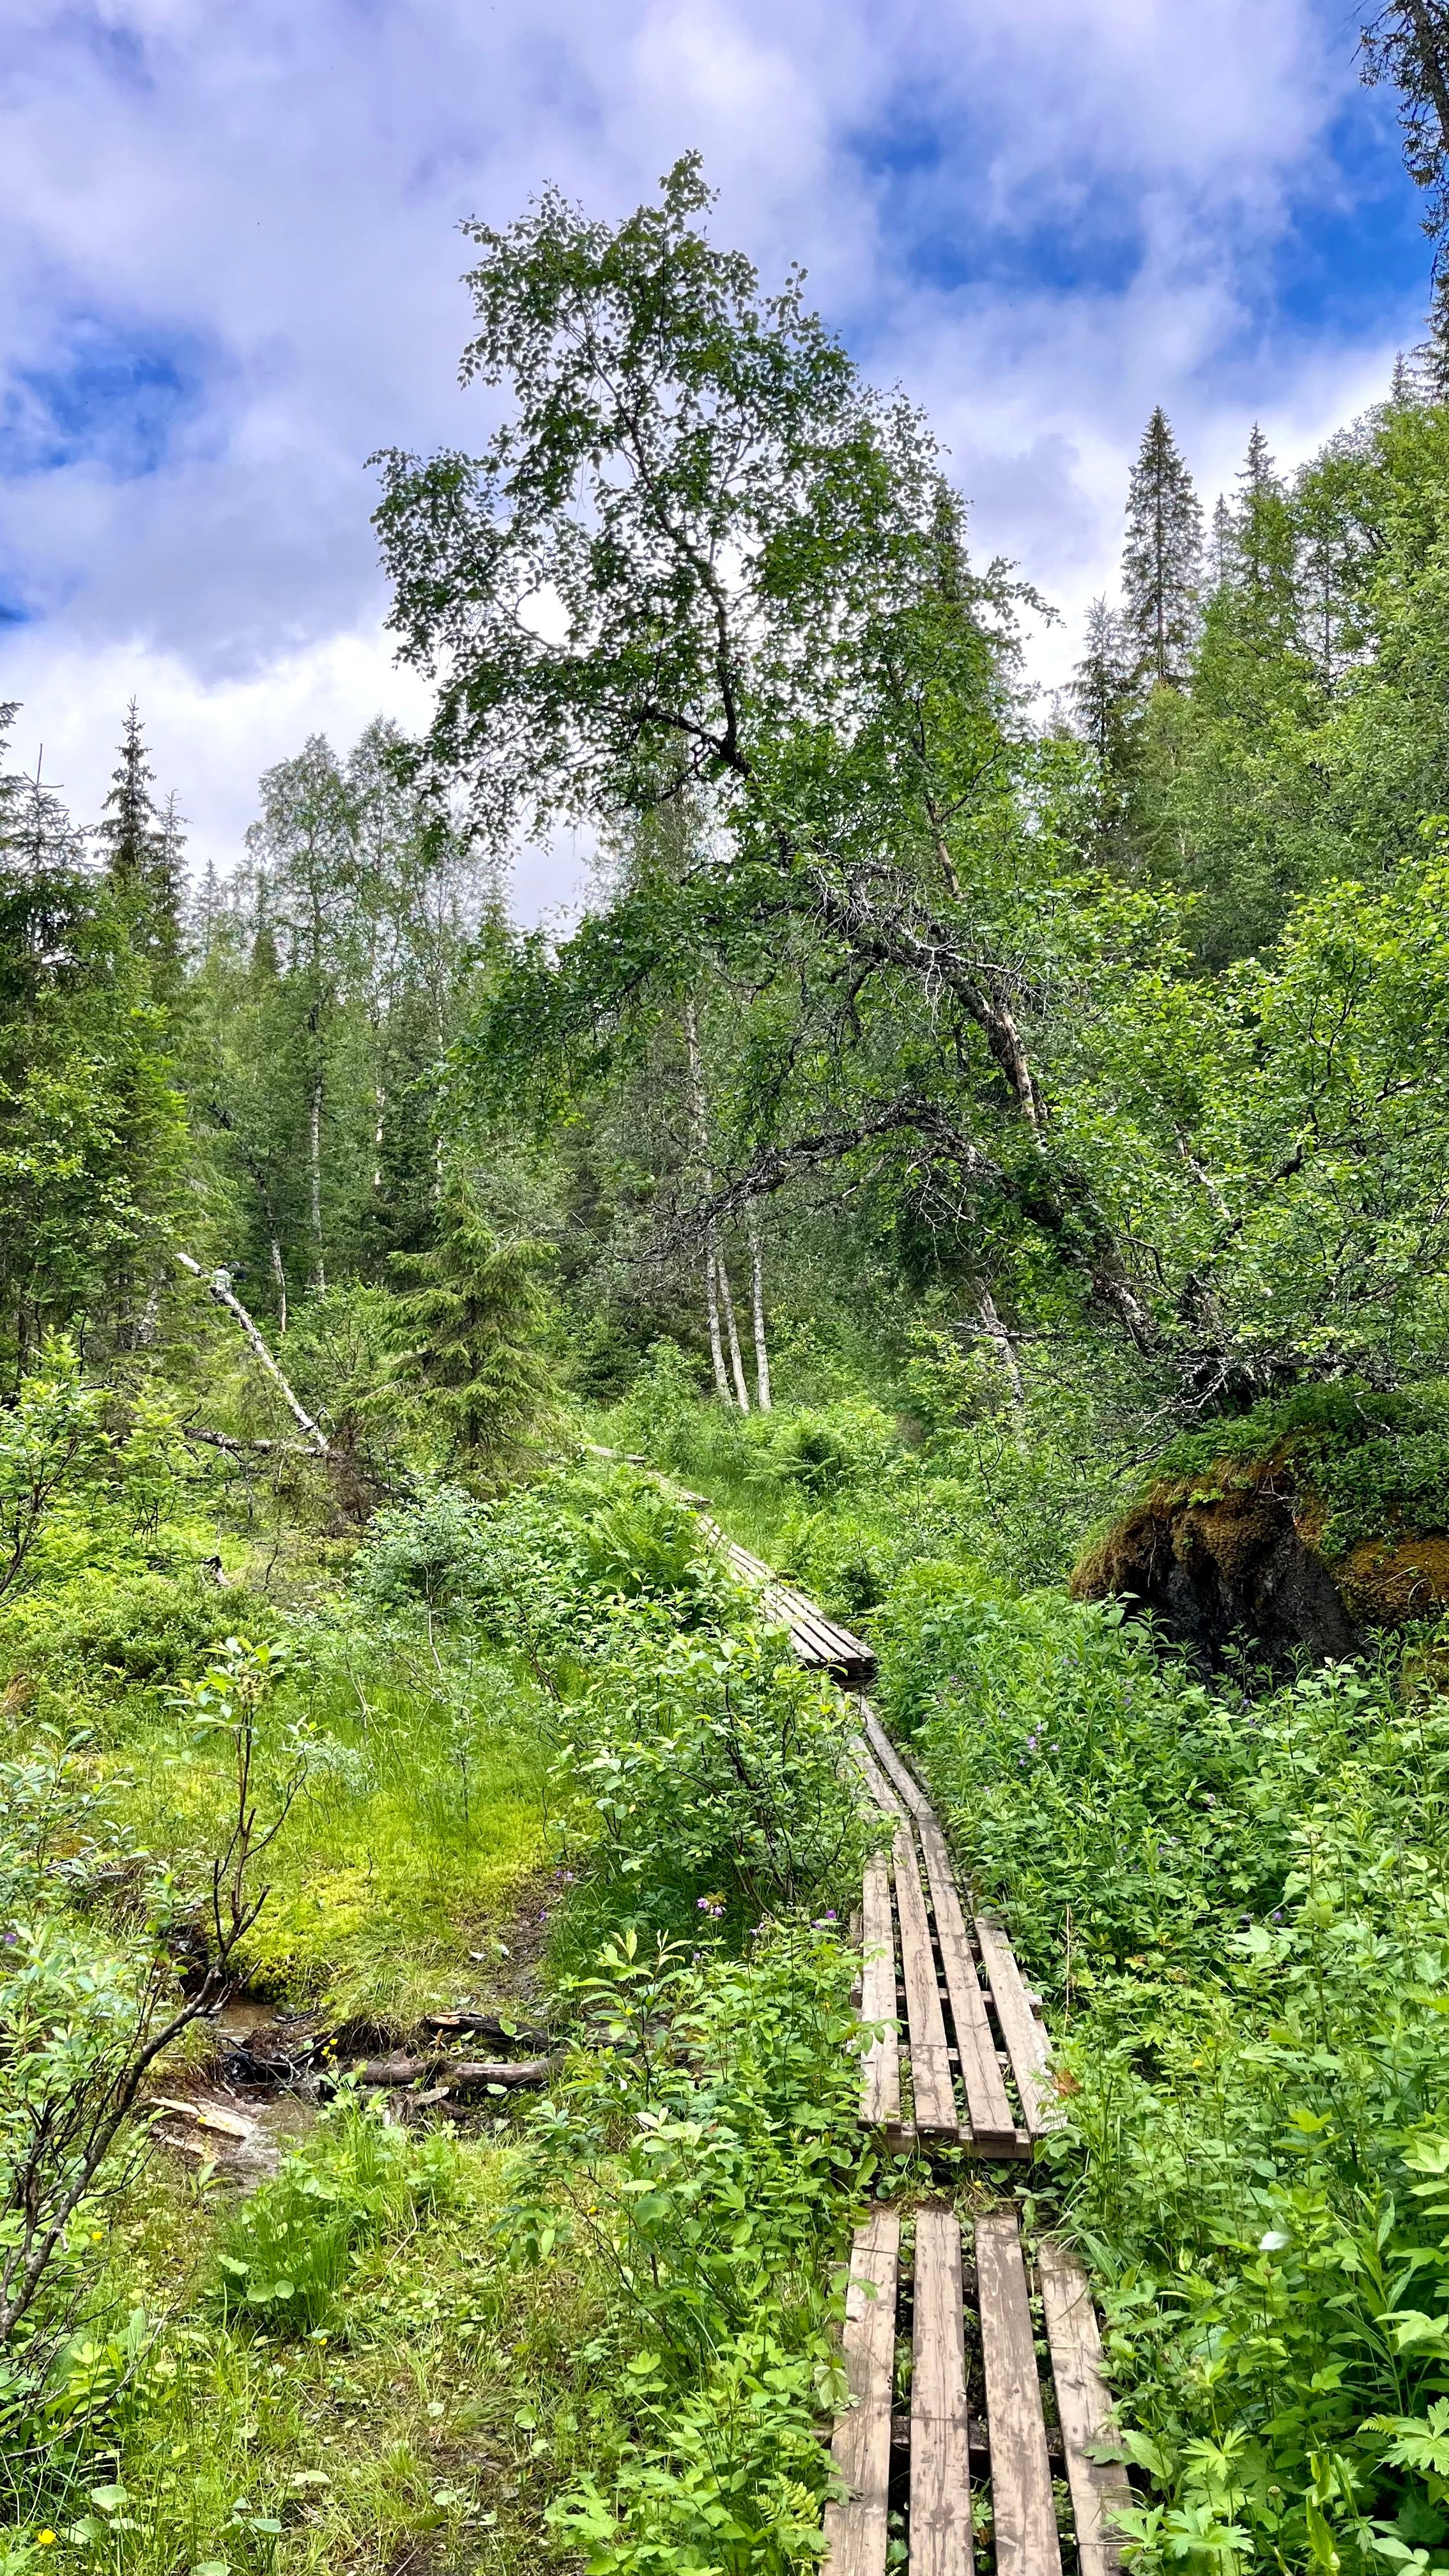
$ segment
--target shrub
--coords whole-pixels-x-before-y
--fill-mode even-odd
[[[353,1581],[364,1597],[388,1609],[419,1603],[434,1611],[454,1606],[478,1587],[487,1518],[481,1505],[461,1487],[443,1482],[422,1482],[411,1501],[379,1510],[369,1521],[355,1566]]]
[[[856,1720],[838,1691],[791,1663],[780,1639],[752,1630],[697,1639],[671,1634],[636,1641],[605,1668],[579,1711],[564,1767],[579,1778],[597,1821],[599,1867],[606,1876],[634,1883],[644,1897],[665,1888],[686,1899],[698,1889],[730,1897],[754,1914],[800,1905],[845,1888],[863,1857],[865,1829],[849,1748]]]
[[[515,2262],[538,2261],[557,2245],[589,2255],[608,2304],[593,2350],[611,2402],[590,2469],[548,2507],[555,2532],[582,2549],[592,2576],[657,2576],[666,2569],[718,2570],[718,2576],[781,2576],[816,2566],[828,2460],[815,2434],[821,2408],[844,2399],[832,2325],[840,2318],[840,2262],[873,2159],[856,2121],[858,2028],[848,2003],[852,1959],[828,1928],[773,1931],[744,1959],[688,1964],[677,1948],[645,1953],[632,1935],[610,1945],[576,1996],[591,2043],[573,2054],[553,2096],[535,2111],[499,2242]]]

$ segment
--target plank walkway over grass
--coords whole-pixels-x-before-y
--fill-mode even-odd
[[[892,2506],[905,2519],[909,2576],[970,2576],[977,2564],[972,2493],[989,2503],[994,2576],[1062,2576],[1055,2481],[1064,2477],[1080,2576],[1116,2576],[1122,2564],[1116,2521],[1131,2495],[1115,2446],[1096,2318],[1086,2277],[1072,2252],[1049,2237],[1039,2243],[1033,2281],[1012,2206],[990,2210],[963,2224],[949,2207],[926,2205],[915,2211],[913,2256],[902,2255],[902,2213],[881,2206],[855,2234],[843,2350],[853,2403],[837,2421],[831,2454],[848,2495],[826,2508],[824,2576],[886,2576]],[[912,2361],[909,2415],[894,2412],[895,2340],[909,2299]],[[1039,2363],[1033,2290],[1041,2311],[1048,2366]]]
[[[843,1683],[858,1686],[875,1674],[875,1654],[867,1644],[820,1611],[806,1596],[779,1581],[770,1567],[730,1538],[700,1506],[704,1498],[684,1493],[681,1498],[695,1507],[706,1537],[720,1552],[733,1575],[756,1594],[762,1614],[773,1625],[787,1629],[795,1657],[807,1667],[828,1672]]]
[[[1090,2285],[1073,2252],[1049,2236],[1037,2243],[1035,2276],[1029,2271],[1014,2202],[1001,2201],[964,2224],[951,2206],[926,2203],[904,2222],[914,2241],[904,2254],[902,2211],[880,2205],[855,2234],[847,2295],[844,2360],[853,2403],[837,2420],[831,2452],[846,2495],[826,2508],[824,2576],[886,2576],[893,2507],[905,2521],[909,2576],[972,2576],[977,2566],[972,2475],[988,2501],[993,2576],[1063,2576],[1056,2479],[1065,2479],[1079,2576],[1118,2576],[1122,2561],[1117,2519],[1131,2495],[1114,2430]],[[1062,2113],[1049,2073],[1049,2038],[1004,1929],[963,1900],[944,1835],[925,1792],[862,1696],[856,1758],[890,1838],[867,1862],[863,1884],[861,2018],[872,2031],[862,2058],[861,2118],[894,2145],[951,2145],[984,2158],[1025,2160]],[[874,1673],[874,1655],[700,1513],[707,1533],[772,1622],[787,1628],[798,1660],[856,1687]],[[894,2411],[897,2334],[903,2300],[909,2301],[912,2361],[909,2415]],[[1039,2365],[1035,2300],[1049,2364]]]
[[[877,1853],[867,1871],[862,1933],[865,1962],[861,2004],[863,2020],[895,2025],[874,2036],[862,2064],[862,2119],[885,2130],[892,2145],[907,2140],[963,2145],[982,2157],[1025,2158],[1062,2113],[1046,2067],[1050,2044],[1005,1932],[984,1915],[968,1916],[939,1823],[923,1790],[862,1698],[858,1758],[874,1801],[892,1828],[890,1853]],[[911,2113],[902,2114],[903,2073],[910,2077]]]

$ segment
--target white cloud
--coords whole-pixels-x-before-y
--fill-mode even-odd
[[[1323,0],[817,0],[495,0],[233,0],[224,11],[193,0],[9,0],[0,100],[0,332],[14,368],[28,372],[27,424],[59,404],[59,451],[0,469],[0,584],[43,613],[0,631],[0,694],[27,698],[26,729],[93,811],[125,699],[140,697],[163,781],[177,784],[200,854],[229,856],[249,815],[256,772],[318,726],[345,742],[377,708],[416,718],[418,683],[390,668],[362,460],[378,444],[477,443],[487,407],[454,380],[469,321],[458,218],[508,221],[549,177],[609,215],[638,200],[680,150],[700,144],[722,197],[717,226],[775,273],[802,256],[819,300],[872,369],[923,398],[950,444],[983,549],[1005,548],[1072,614],[1114,571],[1127,463],[1150,404],[1165,400],[1208,495],[1230,475],[1255,412],[1290,460],[1381,388],[1395,344],[1415,334],[1418,273],[1357,318],[1292,320],[1272,285],[1305,203],[1350,216],[1362,192],[1396,187],[1389,108],[1356,92],[1350,25]],[[122,399],[128,362],[152,367],[170,436],[155,472],[123,471],[95,433]],[[551,852],[529,903],[556,901],[567,857]],[[1344,159],[1334,122],[1349,116],[1359,158]],[[1042,648],[1049,675],[1071,651],[1061,633]]]

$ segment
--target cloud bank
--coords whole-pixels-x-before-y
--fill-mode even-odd
[[[1420,335],[1427,260],[1386,101],[1357,88],[1350,20],[1319,0],[790,0],[495,0],[229,0],[10,0],[0,104],[0,694],[26,700],[16,747],[95,811],[126,698],[139,696],[159,773],[191,818],[193,856],[230,865],[251,812],[256,773],[319,728],[345,743],[378,708],[420,721],[420,685],[391,666],[363,460],[379,444],[478,443],[482,398],[458,392],[455,362],[469,327],[460,218],[508,221],[546,179],[611,215],[637,203],[681,150],[697,145],[721,197],[715,225],[772,273],[803,259],[816,301],[873,375],[905,384],[947,439],[981,552],[1009,552],[1066,616],[1036,647],[1044,679],[1061,676],[1083,604],[1115,574],[1127,464],[1151,404],[1165,401],[1208,499],[1231,478],[1254,417],[1289,462],[1383,391],[1394,351]],[[534,861],[522,871],[521,910],[558,899],[568,868]]]

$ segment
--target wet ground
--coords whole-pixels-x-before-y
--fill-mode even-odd
[[[306,2137],[317,2117],[319,2090],[311,2062],[322,2041],[313,2016],[285,2014],[272,2003],[239,1995],[203,2025],[215,2042],[215,2057],[210,2069],[178,2071],[158,2085],[152,2098],[164,2111],[153,2135],[158,2143],[195,2167],[207,2161],[241,2190],[252,2189],[275,2173],[282,2155]]]

